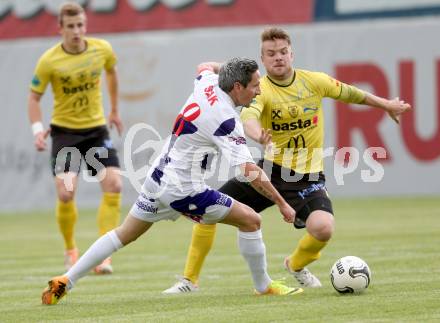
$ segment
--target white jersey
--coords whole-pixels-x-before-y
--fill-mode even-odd
[[[248,162],[254,162],[247,146],[242,124],[232,99],[218,87],[218,75],[208,71],[204,71],[196,79],[194,83],[194,91],[187,100],[176,119],[171,135],[161,154],[153,163],[147,177],[160,186],[166,185],[169,190],[173,186],[197,189],[204,181],[204,173],[209,156],[221,151],[222,155],[227,158],[231,166],[236,166]]]
[[[210,223],[215,222],[225,215],[232,202],[228,196],[209,188],[204,182],[204,174],[208,160],[212,155],[220,152],[229,162],[232,167],[245,163],[255,163],[247,147],[242,124],[232,99],[218,87],[218,75],[210,71],[203,71],[196,79],[194,83],[194,90],[179,113],[174,124],[171,137],[167,141],[160,155],[153,163],[147,175],[142,192],[131,211],[136,215],[148,221],[155,221],[165,218],[176,219],[168,215],[172,209],[188,216],[192,215],[199,216],[211,212],[214,216],[214,220],[209,220]]]

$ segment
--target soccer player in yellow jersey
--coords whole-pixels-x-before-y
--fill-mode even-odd
[[[67,2],[61,6],[58,21],[62,41],[45,52],[39,60],[31,83],[28,104],[28,111],[37,150],[42,151],[47,148],[46,139],[50,133],[52,140],[51,162],[58,199],[56,205],[56,218],[65,243],[65,268],[70,268],[78,258],[78,251],[74,236],[74,229],[78,214],[74,200],[81,160],[84,159],[90,174],[99,178],[103,196],[98,212],[99,233],[102,235],[119,225],[121,195],[121,180],[119,172],[119,162],[116,151],[112,145],[107,128],[103,109],[101,89],[101,73],[105,69],[111,109],[108,119],[110,127],[115,126],[120,135],[123,127],[119,114],[117,98],[118,90],[118,80],[115,66],[116,58],[111,46],[106,40],[85,37],[86,29],[86,17],[83,7],[73,2]],[[50,82],[52,88],[54,101],[50,128],[44,129],[42,122],[40,100]],[[95,268],[95,272],[101,274],[112,273],[111,259],[109,258]]]
[[[410,105],[396,98],[392,100],[381,98],[334,79],[326,74],[293,68],[293,54],[290,37],[283,29],[272,27],[263,31],[261,35],[261,58],[267,73],[261,80],[261,93],[241,114],[246,135],[259,143],[272,146],[259,165],[265,170],[273,185],[296,211],[296,216],[294,224],[296,228],[306,228],[306,232],[290,256],[285,258],[284,265],[287,271],[304,287],[321,287],[320,280],[305,267],[319,258],[321,250],[326,246],[334,230],[334,222],[332,206],[325,185],[322,156],[324,129],[324,118],[321,102],[324,96],[348,103],[364,104],[385,110],[394,121],[398,122],[401,114],[410,109]],[[215,235],[216,225],[195,224],[183,277],[176,284],[163,292],[171,294],[197,291],[200,271],[206,256],[211,248]],[[223,185],[219,191],[228,195],[260,212],[274,204],[247,185],[235,178]]]

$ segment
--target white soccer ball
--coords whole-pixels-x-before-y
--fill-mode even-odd
[[[371,278],[371,272],[366,262],[360,258],[353,256],[347,256],[337,260],[331,269],[330,276],[333,287],[340,293],[359,293],[366,289],[369,286]]]

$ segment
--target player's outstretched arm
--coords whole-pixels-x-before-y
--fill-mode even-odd
[[[275,203],[278,207],[285,221],[289,223],[293,223],[296,214],[294,209],[290,206],[273,186],[262,169],[253,163],[245,163],[240,166],[242,173],[250,183],[253,188],[261,194]]]
[[[395,122],[399,124],[401,114],[411,109],[411,105],[402,100],[397,97],[391,100],[376,96],[370,93],[366,92],[365,98],[363,104],[371,106],[380,108],[386,111]]]
[[[354,103],[367,105],[385,110],[396,123],[399,123],[400,115],[402,114],[411,108],[410,104],[397,98],[391,100],[381,97],[375,95],[357,88],[352,85],[346,84],[336,80],[329,82],[333,78],[327,78],[322,84],[327,84],[327,96],[346,103]],[[336,83],[339,86],[335,86]]]
[[[34,144],[37,150],[40,151],[46,150],[47,147],[46,140],[50,132],[50,128],[45,131],[41,119],[42,121],[42,114],[40,104],[41,97],[42,95],[33,91],[31,91],[28,98],[28,114],[31,124],[32,130],[34,137]]]

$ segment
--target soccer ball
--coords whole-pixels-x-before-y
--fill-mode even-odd
[[[366,262],[359,258],[354,256],[347,256],[337,260],[331,269],[330,276],[333,287],[340,293],[359,293],[366,289],[369,286],[371,277],[371,272]]]

